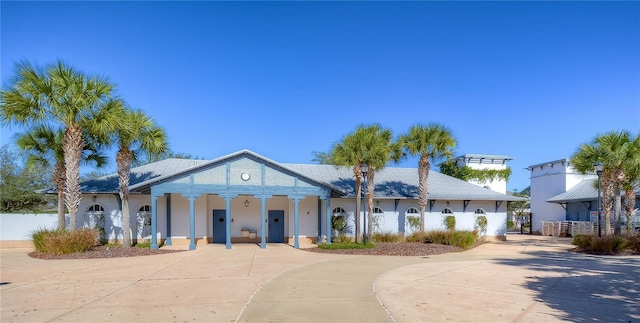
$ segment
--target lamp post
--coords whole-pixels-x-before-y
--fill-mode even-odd
[[[601,224],[601,201],[600,203],[601,195],[601,177],[603,170],[604,165],[600,162],[599,162],[594,165],[595,174],[596,173],[598,177],[598,194],[597,201],[598,223],[598,235],[600,238],[602,233]]]
[[[367,221],[366,217],[367,213],[367,199],[368,201],[367,192],[367,181],[368,165],[364,162],[360,167],[361,171],[363,175],[364,187],[364,199],[365,201],[363,210],[363,240],[365,246],[367,242]]]

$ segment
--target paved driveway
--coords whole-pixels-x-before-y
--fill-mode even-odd
[[[509,241],[486,244],[467,252],[426,257],[389,257],[326,255],[297,250],[285,245],[269,245],[263,250],[252,244],[235,244],[232,250],[226,250],[223,245],[208,245],[193,251],[145,257],[108,259],[47,261],[28,257],[25,250],[0,249],[0,302],[2,322],[92,321],[227,322],[315,322],[322,321],[339,322],[494,321],[498,322],[531,321],[640,321],[640,257],[596,257],[569,253],[569,239],[521,236],[509,236]]]

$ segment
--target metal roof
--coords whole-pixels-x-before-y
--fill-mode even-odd
[[[331,187],[334,196],[354,197],[355,193],[355,180],[352,168],[329,165],[307,164],[294,164],[278,163],[248,150],[247,149],[212,160],[167,159],[131,169],[130,188],[133,192],[146,193],[152,184],[216,165],[227,160],[245,155],[251,157],[260,159],[282,170],[294,173],[320,185]],[[506,195],[430,170],[428,181],[428,197],[432,199],[518,201],[524,199]],[[389,167],[376,171],[374,197],[378,198],[403,199],[415,199],[418,195],[418,175],[417,168],[397,168]],[[118,178],[116,173],[81,183],[81,190],[85,193],[118,193]]]
[[[546,202],[555,203],[566,203],[570,202],[591,201],[596,200],[598,195],[597,182],[597,176],[589,176],[566,192],[560,194],[546,200]],[[636,192],[636,196],[640,196],[640,188],[635,191]],[[624,196],[624,192],[621,192],[621,196]]]

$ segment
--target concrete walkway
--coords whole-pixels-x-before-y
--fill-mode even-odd
[[[597,257],[570,253],[570,239],[528,236],[509,236],[509,241],[490,243],[466,252],[426,257],[389,257],[328,255],[296,250],[287,245],[273,244],[264,249],[252,244],[236,244],[228,251],[221,245],[198,246],[198,250],[154,256],[110,259],[46,261],[27,257],[28,250],[0,249],[0,322],[94,321],[142,321],[181,322],[186,321],[241,322],[367,322],[468,321],[472,322],[587,321],[640,321],[640,257]]]

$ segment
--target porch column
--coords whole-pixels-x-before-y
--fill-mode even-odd
[[[170,194],[165,194],[166,202],[166,208],[167,232],[167,236],[165,242],[165,243],[168,247],[172,245],[171,235],[172,237],[171,226],[171,194],[169,193]]]
[[[189,199],[190,217],[190,241],[189,250],[195,250],[196,248],[195,233],[195,199],[201,196],[201,194],[195,194],[191,193],[193,194],[187,194],[186,196],[183,194],[181,194]]]
[[[326,225],[327,239],[326,243],[331,245],[331,211],[330,198],[326,198],[326,208],[325,212],[326,218]]]
[[[321,200],[318,196],[318,201],[317,199],[318,204],[317,215],[318,215],[317,222],[318,229],[317,240],[317,244],[321,244],[322,242],[322,227],[321,229],[322,223],[322,209]]]
[[[159,196],[157,195],[152,194],[151,197],[151,242],[150,249],[154,249],[152,250],[158,249],[157,232],[157,200]]]
[[[226,249],[230,249],[232,248],[231,239],[231,200],[236,197],[237,197],[237,194],[221,194],[218,196],[225,198],[226,203],[225,218],[225,223],[226,239],[225,246],[226,244]]]
[[[302,196],[295,195],[293,196],[289,196],[290,199],[293,199],[294,203],[294,248],[299,249],[299,202],[301,198],[305,198]]]
[[[267,224],[266,215],[266,200],[272,197],[272,195],[256,195],[253,197],[261,199],[261,239],[260,248],[265,249],[266,247],[266,222]]]

